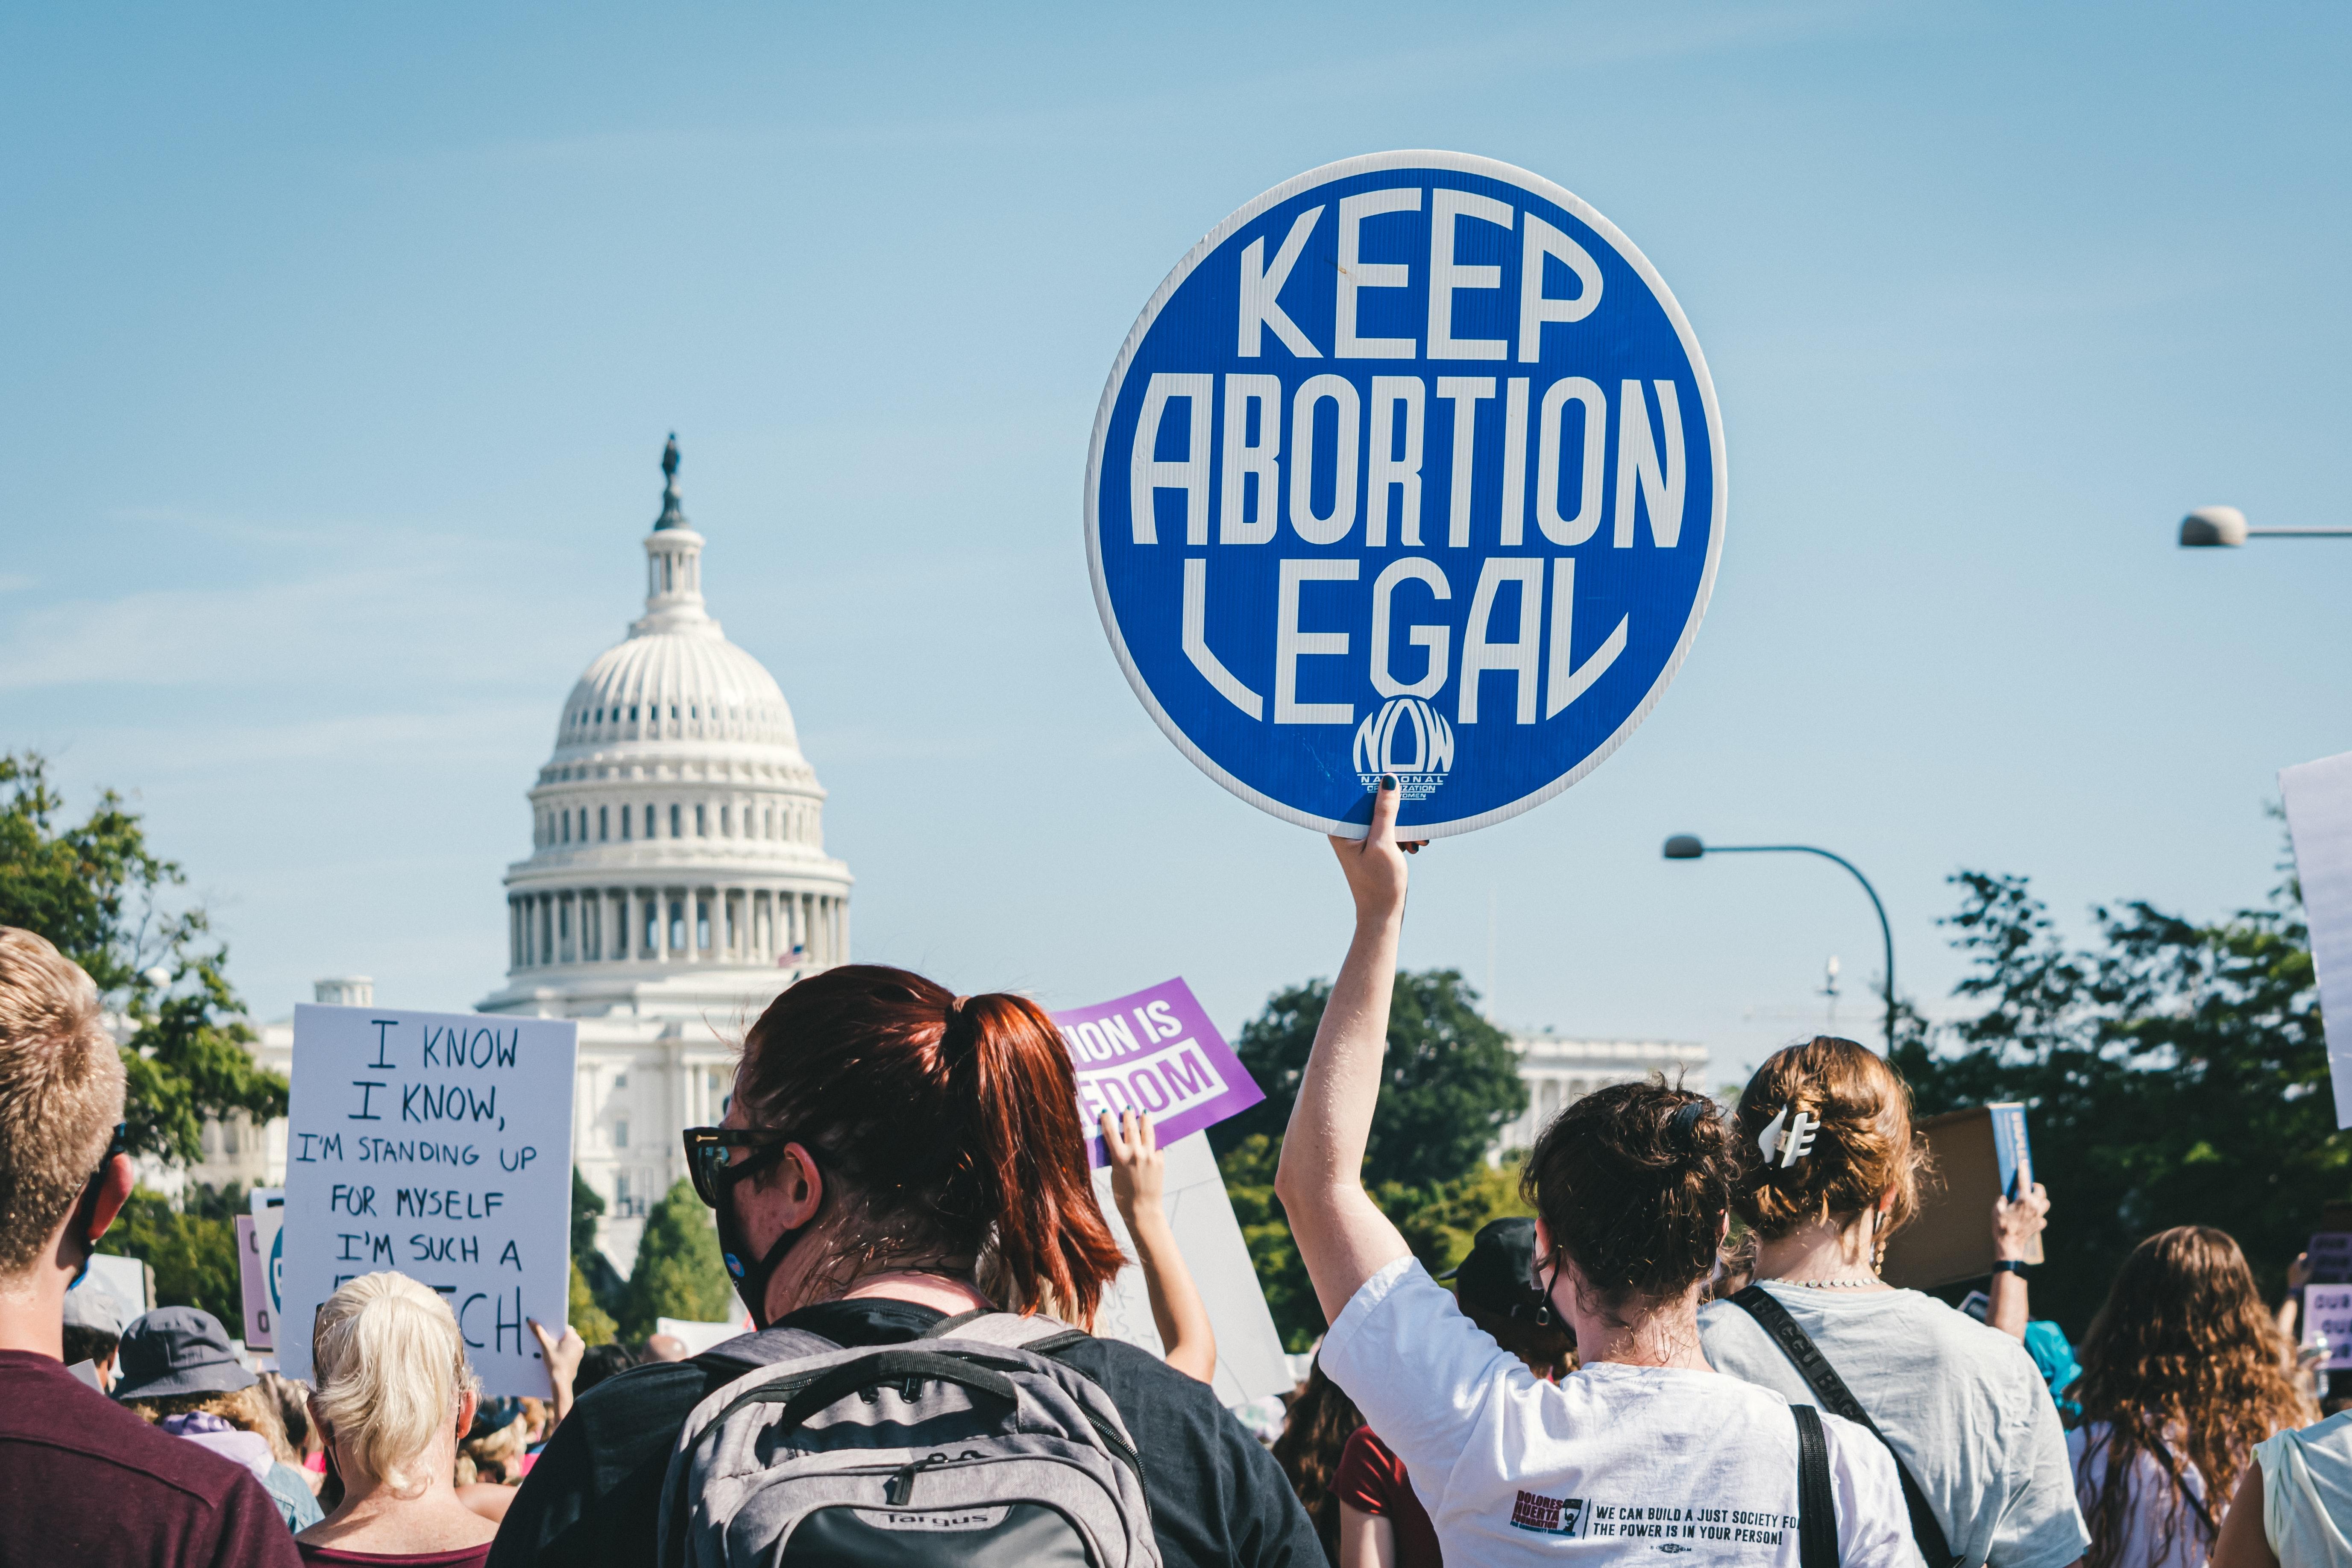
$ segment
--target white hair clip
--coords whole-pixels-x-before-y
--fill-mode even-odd
[[[1779,1152],[1779,1164],[1783,1168],[1790,1167],[1809,1153],[1819,1124],[1818,1120],[1807,1112],[1796,1111],[1791,1120],[1792,1107],[1784,1107],[1759,1135],[1758,1145],[1769,1166]]]

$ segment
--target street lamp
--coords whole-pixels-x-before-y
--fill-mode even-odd
[[[1894,953],[1890,926],[1882,902],[1865,876],[1847,859],[1824,849],[1808,846],[1708,846],[1696,835],[1679,834],[1666,839],[1663,847],[1664,858],[1672,860],[1695,860],[1710,854],[1744,853],[1804,853],[1826,858],[1842,867],[1855,878],[1870,899],[1881,924],[1885,955],[1885,1048],[1891,1054],[1895,1034],[1896,1008],[1894,983]]]
[[[2197,508],[2186,515],[2179,525],[2179,544],[2185,548],[2241,546],[2251,537],[2352,537],[2352,527],[2319,526],[2250,526],[2240,508],[2218,505]]]

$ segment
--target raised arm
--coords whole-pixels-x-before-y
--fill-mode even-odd
[[[1111,1164],[1113,1197],[1136,1247],[1151,1310],[1168,1364],[1206,1384],[1213,1379],[1217,1358],[1214,1330],[1203,1301],[1180,1250],[1164,1208],[1164,1163],[1150,1117],[1129,1108],[1115,1120],[1105,1110],[1099,1125]]]
[[[587,1346],[576,1329],[567,1325],[559,1336],[552,1336],[535,1320],[526,1320],[538,1342],[551,1378],[551,1406],[548,1426],[549,1433],[568,1415],[574,1402],[574,1384]]]
[[[2283,1340],[2284,1364],[2292,1375],[2299,1363],[2299,1308],[2303,1288],[2309,1283],[2312,1270],[2306,1252],[2297,1254],[2287,1273],[2287,1290],[2275,1314],[2276,1324]]]
[[[2050,1203],[2044,1187],[2038,1183],[2016,1198],[1996,1197],[1993,1206],[1992,1230],[1999,1259],[2024,1261],[2033,1240],[2045,1228]],[[1989,1290],[1988,1324],[2023,1342],[2030,1319],[2029,1291],[2024,1275],[2005,1269],[1992,1274]]]
[[[1363,840],[1331,839],[1355,904],[1354,934],[1322,1016],[1286,1134],[1275,1186],[1327,1320],[1335,1319],[1366,1279],[1409,1250],[1400,1232],[1373,1204],[1362,1186],[1361,1173],[1380,1084],[1406,894],[1407,861],[1393,835],[1400,796],[1392,777],[1382,777],[1369,831]]]

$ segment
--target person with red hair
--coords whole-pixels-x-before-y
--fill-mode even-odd
[[[750,1029],[722,1123],[685,1133],[696,1191],[714,1208],[721,1255],[757,1330],[802,1330],[847,1348],[911,1342],[952,1317],[984,1310],[1046,1313],[1087,1325],[1124,1260],[1093,1193],[1071,1061],[1058,1030],[1036,1003],[1007,993],[961,996],[904,969],[853,964],[820,973],[785,990]],[[493,1549],[490,1568],[654,1563],[664,1472],[695,1406],[761,1361],[753,1340],[740,1340],[684,1362],[635,1367],[581,1396],[515,1497]],[[1143,1457],[1143,1489],[1162,1563],[1309,1567],[1324,1560],[1313,1529],[1277,1465],[1201,1382],[1123,1342],[1087,1338],[1052,1354],[1104,1389]]]

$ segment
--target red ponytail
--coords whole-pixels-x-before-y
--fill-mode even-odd
[[[848,1255],[866,1263],[936,1262],[967,1268],[992,1249],[1001,1279],[1029,1310],[1047,1301],[1086,1324],[1123,1261],[1091,1187],[1072,1067],[1059,1032],[1034,1002],[1004,993],[959,998],[928,979],[897,968],[853,964],[823,972],[782,992],[747,1034],[741,1093],[759,1125],[788,1130],[813,1145],[821,1168],[859,1211],[841,1239]]]

